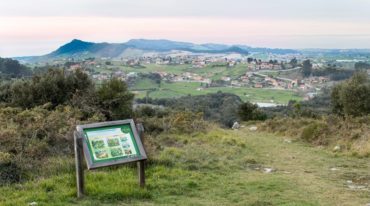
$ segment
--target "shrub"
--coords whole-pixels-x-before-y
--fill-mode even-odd
[[[238,111],[239,116],[243,121],[260,120],[266,120],[267,116],[264,112],[260,110],[256,104],[253,104],[249,102],[247,102],[240,105]]]
[[[320,129],[319,126],[319,124],[314,123],[309,125],[304,128],[301,134],[301,139],[302,139],[308,142],[312,142],[313,141],[317,138],[318,138],[317,136]]]
[[[48,110],[41,107],[37,107],[27,110],[23,110],[19,108],[14,108],[8,107],[4,108],[0,108],[0,120],[3,124],[0,124],[0,163],[3,169],[1,173],[4,181],[8,178],[15,181],[22,180],[28,177],[32,177],[34,171],[43,166],[44,159],[52,156],[65,155],[71,154],[73,150],[73,144],[72,133],[76,124],[80,123],[81,113],[76,109],[69,106],[60,106],[53,110]],[[15,175],[10,178],[9,173],[16,169]]]
[[[112,80],[106,81],[98,88],[97,93],[97,99],[100,110],[105,115],[108,120],[115,120],[124,119],[132,116],[132,103],[134,95],[128,91],[127,85],[122,81],[118,79],[114,78]]]
[[[59,69],[53,69],[41,75],[36,75],[31,78],[33,79],[19,79],[14,82],[10,82],[6,85],[3,85],[2,88],[5,88],[0,95],[0,101],[6,102],[8,106],[12,106],[26,108],[30,108],[43,105],[47,103],[51,103],[53,107],[66,103],[78,91],[84,91],[93,87],[93,84],[86,74],[78,70],[74,72],[65,72]]]
[[[239,119],[237,112],[239,105],[243,103],[239,96],[232,94],[220,92],[216,93],[203,95],[182,97],[177,99],[148,99],[148,103],[157,105],[161,105],[180,111],[189,111],[197,113],[202,113],[204,119],[220,123],[225,126],[231,127],[233,123]],[[139,100],[136,102],[142,103],[147,102],[143,99]]]
[[[340,115],[353,116],[362,116],[370,114],[370,81],[366,72],[357,72],[351,79],[334,87],[331,95],[333,112]]]

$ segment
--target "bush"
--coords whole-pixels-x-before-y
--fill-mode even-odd
[[[1,85],[0,100],[0,142],[0,184],[6,184],[20,181],[37,176],[46,165],[44,165],[45,161],[54,157],[64,157],[71,154],[73,150],[73,139],[72,133],[76,125],[92,122],[128,118],[132,118],[132,103],[133,95],[128,91],[125,83],[117,79],[114,79],[104,82],[100,87],[96,88],[87,75],[79,71],[71,73],[66,73],[61,70],[50,70],[46,73],[35,76],[31,79],[19,80]]]
[[[30,108],[43,105],[47,103],[51,103],[53,107],[66,103],[78,91],[84,91],[93,87],[93,84],[87,75],[78,70],[75,72],[67,73],[59,69],[53,69],[55,70],[50,70],[45,74],[33,76],[32,79],[19,79],[14,82],[10,82],[6,85],[1,86],[5,89],[0,95],[0,100],[10,106],[26,108]]]
[[[20,170],[15,164],[9,163],[0,163],[0,186],[10,184],[19,182],[21,178]]]
[[[312,142],[318,138],[319,134],[321,128],[319,127],[322,125],[315,123],[309,125],[304,128],[301,134],[301,139],[302,139],[308,142]]]
[[[67,106],[64,107],[60,106],[53,110],[49,110],[42,107],[37,107],[27,110],[23,110],[19,108],[14,108],[8,107],[4,108],[0,108],[0,120],[3,124],[0,124],[0,163],[3,169],[1,172],[2,180],[6,183],[7,179],[16,181],[34,177],[33,172],[44,166],[44,160],[53,156],[62,156],[71,154],[73,150],[73,143],[72,132],[75,128],[75,125],[80,123],[81,114],[78,109]],[[10,173],[14,173],[14,176],[9,176]],[[16,169],[16,173],[12,171]],[[87,119],[87,122],[92,121]]]
[[[256,104],[253,104],[249,102],[247,102],[240,105],[238,111],[239,116],[243,121],[260,120],[266,120],[267,116],[264,112],[260,110]]]
[[[184,111],[186,112],[176,112],[172,114],[165,118],[165,124],[164,122],[165,130],[170,131],[184,133],[191,134],[189,133],[204,131],[206,127],[206,124],[203,119],[203,114],[201,113],[196,113],[188,112]]]
[[[97,93],[97,102],[101,111],[106,117],[109,120],[116,120],[128,118],[132,116],[132,103],[134,95],[128,91],[127,85],[122,81],[115,78],[108,81],[103,82],[103,84],[98,88]]]
[[[259,127],[263,130],[276,133],[282,135],[300,139],[315,145],[320,145],[331,146],[331,150],[335,145],[342,145],[344,149],[350,152],[355,152],[360,156],[365,156],[370,154],[370,116],[358,117],[349,117],[345,118],[334,115],[324,116],[320,119],[306,118],[278,118],[270,119],[260,124]]]
[[[190,111],[196,113],[202,113],[204,119],[216,122],[228,127],[231,127],[233,123],[239,119],[238,114],[238,109],[239,105],[243,103],[239,96],[232,94],[220,92],[215,93],[203,95],[182,97],[177,99],[148,99],[148,103],[156,105],[160,105],[164,106],[180,111]],[[145,99],[140,99],[136,102],[141,103],[146,102]]]
[[[366,72],[357,72],[351,79],[334,87],[331,95],[332,103],[332,108],[333,112],[340,115],[353,116],[365,116],[370,114],[370,81]]]

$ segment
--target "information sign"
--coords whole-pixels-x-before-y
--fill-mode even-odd
[[[147,159],[146,154],[139,136],[134,123],[133,120],[123,120],[121,121],[108,122],[76,126],[77,130],[80,134],[82,139],[84,155],[89,169],[114,165],[143,160]]]

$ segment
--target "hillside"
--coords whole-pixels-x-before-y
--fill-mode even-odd
[[[368,191],[369,177],[369,158],[359,158],[344,156],[309,146],[301,142],[292,142],[284,137],[257,131],[250,131],[250,126],[237,130],[224,130],[212,125],[206,133],[195,133],[191,135],[165,134],[155,137],[148,136],[147,141],[162,145],[162,149],[156,153],[150,153],[147,172],[147,189],[141,189],[137,186],[136,167],[123,166],[86,172],[87,176],[87,192],[88,196],[81,200],[75,199],[75,187],[73,157],[66,160],[58,159],[50,160],[54,166],[59,168],[58,172],[45,179],[0,188],[0,204],[5,206],[10,205],[26,205],[34,201],[39,205],[215,205],[338,205],[347,206],[364,205],[369,202],[370,195]]]

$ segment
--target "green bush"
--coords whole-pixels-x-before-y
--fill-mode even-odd
[[[306,141],[311,142],[315,140],[317,138],[318,138],[317,136],[320,129],[319,126],[319,124],[314,123],[309,125],[304,128],[301,134],[301,139],[302,139]]]
[[[31,108],[37,106],[43,105],[46,103],[51,103],[53,107],[63,104],[70,100],[74,94],[78,91],[84,91],[93,88],[93,84],[87,75],[79,70],[72,72],[68,72],[68,73],[58,69],[50,70],[48,72],[41,75],[36,75],[31,78],[33,79],[17,80],[11,84],[10,89],[6,91],[10,92],[8,95],[2,94],[8,97],[5,101],[11,106],[26,108]]]
[[[365,116],[370,114],[370,81],[366,72],[356,72],[352,78],[334,87],[331,95],[333,112],[340,115],[353,116]]]
[[[97,95],[97,102],[101,111],[106,117],[109,120],[116,120],[128,118],[132,116],[132,103],[134,95],[128,91],[127,85],[122,81],[115,78],[108,81],[103,82],[103,84],[98,88],[96,93]]]
[[[238,113],[240,118],[244,121],[259,120],[266,120],[267,116],[264,112],[260,110],[256,104],[253,104],[249,102],[245,102],[239,106]]]

